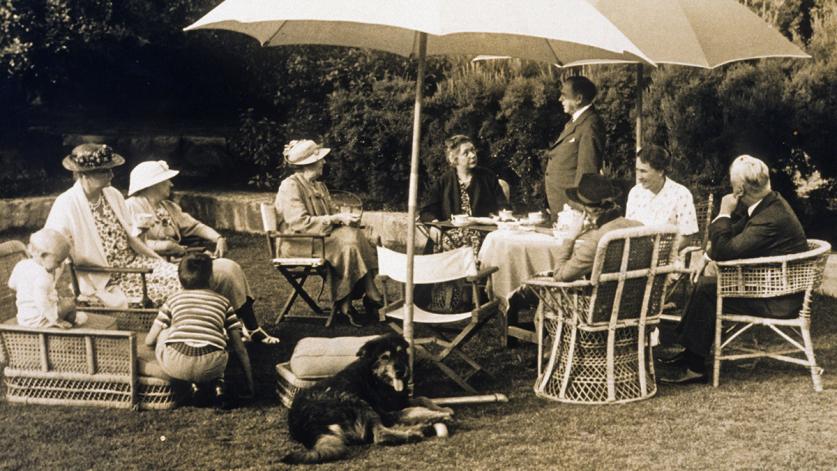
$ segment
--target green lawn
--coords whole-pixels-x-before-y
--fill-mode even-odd
[[[830,370],[837,362],[837,310],[833,298],[818,298],[814,305],[814,338],[819,362],[825,369],[825,392],[814,394],[807,369],[765,360],[754,365],[724,366],[720,388],[703,385],[660,386],[656,397],[636,403],[611,406],[571,406],[536,398],[533,392],[535,346],[504,350],[499,345],[499,327],[492,325],[477,338],[471,351],[492,374],[476,382],[483,391],[507,393],[510,402],[458,407],[450,438],[397,447],[354,447],[350,459],[316,469],[672,469],[742,468],[753,469],[834,469],[837,457],[833,434],[837,418],[837,382]],[[384,332],[382,325],[355,330],[340,320],[328,331],[317,321],[289,321],[274,327],[273,315],[288,289],[263,257],[263,238],[231,234],[232,257],[242,264],[258,297],[257,310],[264,325],[283,340],[279,347],[255,346],[250,349],[258,385],[256,401],[231,411],[184,407],[172,411],[142,412],[102,409],[11,405],[0,402],[0,469],[282,469],[278,460],[295,445],[288,440],[285,411],[274,393],[274,364],[288,359],[296,340],[309,335],[330,336]],[[417,392],[433,397],[453,394],[457,391],[428,365],[417,366]],[[23,236],[5,233],[0,240]]]

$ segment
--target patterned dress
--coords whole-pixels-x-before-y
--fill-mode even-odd
[[[179,290],[180,286],[177,271],[177,266],[164,260],[155,259],[138,254],[129,246],[127,234],[105,198],[101,198],[101,207],[92,211],[95,224],[103,245],[106,258],[110,266],[151,268],[153,273],[146,275],[148,295],[154,303],[159,305],[171,294]],[[111,275],[108,285],[118,285],[131,302],[142,298],[142,286],[139,274],[123,274],[117,273]]]
[[[460,281],[436,284],[431,290],[430,310],[439,313],[453,313],[462,312],[471,308],[471,293]],[[441,239],[441,243],[437,247],[437,252],[442,252],[470,245],[476,256],[485,237],[485,233],[465,227],[447,230]],[[469,184],[459,181],[460,204],[463,212],[470,216],[472,212],[470,200],[467,190]]]
[[[475,256],[477,255],[485,235],[479,231],[466,228],[454,228],[447,231],[441,242],[441,251],[446,251],[469,245],[473,248]],[[459,186],[460,202],[462,211],[471,217],[472,213],[470,198],[467,191],[468,185],[460,181]]]

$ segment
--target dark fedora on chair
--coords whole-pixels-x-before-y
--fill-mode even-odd
[[[580,179],[578,187],[566,189],[566,195],[570,200],[583,205],[595,207],[600,206],[607,200],[613,200],[618,196],[615,187],[609,178],[598,174],[584,174]]]

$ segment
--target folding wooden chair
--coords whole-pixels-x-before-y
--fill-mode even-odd
[[[810,369],[814,389],[818,392],[822,391],[821,368],[816,363],[810,331],[812,294],[820,286],[831,247],[829,243],[820,240],[808,239],[809,251],[797,254],[717,262],[717,314],[715,332],[713,371],[713,386],[719,386],[721,361],[767,357],[804,366]],[[756,315],[724,313],[724,300],[730,298],[770,298],[804,292],[803,304],[797,316],[789,319],[766,318]],[[766,346],[760,349],[752,345],[731,345],[735,339],[754,326],[766,326],[794,348],[779,349]],[[789,356],[796,353],[797,357]]]
[[[461,350],[462,345],[475,335],[497,311],[497,301],[490,298],[491,289],[485,289],[491,274],[497,271],[496,267],[478,271],[472,247],[463,247],[458,249],[436,254],[414,256],[414,284],[433,284],[461,280],[470,289],[475,306],[471,311],[449,314],[440,314],[427,311],[417,306],[413,306],[413,321],[416,326],[425,326],[432,335],[413,339],[417,356],[430,360],[445,374],[463,389],[473,394],[477,392],[467,381],[483,368]],[[379,279],[383,281],[392,280],[402,284],[406,282],[406,255],[378,246]],[[384,289],[384,306],[379,312],[381,320],[390,319],[390,327],[398,333],[403,333],[400,323],[404,318],[403,299],[390,300]],[[468,370],[462,375],[444,362],[452,353],[468,364]],[[480,305],[481,296],[485,297],[482,290],[490,297]]]
[[[693,257],[703,256],[707,249],[709,238],[708,228],[711,222],[714,211],[714,198],[711,192],[704,198],[695,198],[695,205],[698,227],[698,232],[690,236],[689,244],[679,251],[679,259],[682,265],[678,275],[673,276],[666,289],[664,313],[659,317],[663,320],[679,322],[683,311],[693,293],[694,285],[689,283],[691,272],[690,268]]]
[[[328,315],[306,291],[304,285],[309,276],[315,276],[321,279],[321,287],[317,299],[322,295],[328,275],[328,265],[325,259],[325,242],[326,234],[319,233],[303,234],[286,234],[278,232],[277,220],[275,207],[269,203],[261,203],[260,208],[263,226],[266,238],[268,255],[272,264],[294,289],[277,315],[275,322],[280,322],[286,318],[298,317],[311,318],[306,316],[290,316],[289,312],[295,301],[300,298],[319,316],[326,317],[325,327],[332,325],[334,313],[331,309]],[[309,241],[310,256],[296,257],[286,257],[280,256],[280,244],[282,239],[291,240]]]
[[[551,277],[536,277],[525,282],[540,298],[538,326],[539,333],[545,329],[552,337],[551,351],[545,370],[541,371],[543,344],[539,334],[539,374],[534,390],[538,396],[562,402],[595,404],[628,402],[651,397],[656,393],[650,327],[658,323],[667,277],[677,270],[673,260],[676,252],[677,229],[673,226],[652,226],[615,230],[604,235],[598,244],[590,279],[567,282],[556,281]]]

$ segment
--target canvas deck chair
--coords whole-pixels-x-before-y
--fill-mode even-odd
[[[812,295],[820,286],[831,247],[829,243],[820,240],[808,239],[809,251],[796,254],[717,262],[717,311],[714,348],[713,371],[713,386],[719,386],[721,361],[725,361],[766,357],[807,367],[810,371],[815,391],[819,392],[823,389],[821,375],[823,370],[816,363],[810,330]],[[724,313],[724,300],[728,298],[769,298],[804,292],[803,304],[796,317],[781,319],[742,314]],[[762,347],[733,342],[742,334],[755,326],[767,327],[792,347],[783,349],[773,345]]]
[[[673,260],[676,252],[677,229],[673,226],[650,226],[615,230],[607,233],[598,243],[590,279],[562,282],[543,276],[532,278],[525,283],[539,297],[539,332],[546,330],[552,338],[551,352],[545,369],[540,372],[534,388],[536,395],[561,402],[595,404],[631,402],[653,396],[656,392],[650,331],[659,320],[667,277],[677,270]],[[542,352],[542,340],[539,334],[539,360]]]
[[[431,361],[445,374],[464,390],[473,394],[477,392],[467,381],[482,368],[476,361],[462,351],[461,347],[483,327],[487,321],[497,313],[497,301],[490,297],[491,289],[485,289],[491,274],[498,270],[494,267],[478,271],[472,247],[463,247],[458,249],[431,255],[415,255],[414,260],[414,281],[415,285],[440,283],[461,280],[471,291],[474,308],[465,312],[449,314],[440,314],[424,310],[418,306],[413,306],[413,321],[417,329],[422,325],[432,335],[413,338],[417,356]],[[406,280],[407,255],[378,246],[379,279],[385,283],[389,280],[404,284]],[[384,289],[384,305],[380,311],[380,320],[390,319],[390,328],[402,334],[402,324],[404,315],[403,298],[395,300],[389,299]],[[452,354],[460,358],[467,366],[467,372],[460,374],[444,361]],[[489,299],[481,303],[485,296],[488,292]]]
[[[264,233],[266,237],[269,260],[276,269],[288,282],[293,290],[277,315],[275,322],[281,322],[284,318],[295,317],[288,314],[296,300],[300,298],[307,304],[316,315],[326,317],[325,327],[329,327],[333,321],[333,312],[329,310],[328,315],[305,289],[304,284],[311,275],[321,279],[320,292],[316,297],[318,301],[324,289],[328,273],[328,265],[325,259],[325,234],[285,234],[278,231],[277,219],[275,207],[269,203],[260,203],[260,209]],[[282,257],[279,252],[280,244],[283,239],[304,241],[309,243],[310,250],[307,256],[295,257]],[[295,316],[298,317],[311,318],[307,316]]]

